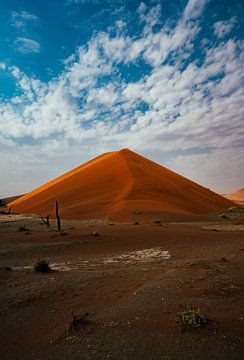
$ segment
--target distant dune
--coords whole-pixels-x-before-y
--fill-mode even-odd
[[[7,205],[8,204],[11,202],[12,202],[21,197],[25,195],[23,193],[22,195],[18,195],[9,197],[3,199]]]
[[[234,205],[231,201],[139,155],[127,149],[119,151],[106,153],[53,180],[10,203],[13,211],[19,213],[31,213],[41,215],[54,214],[55,200],[59,201],[62,217],[68,219],[108,218],[122,220],[127,218],[136,211],[149,213],[154,212],[177,214],[204,214],[225,209]]]
[[[244,205],[244,188],[242,188],[235,192],[230,194],[225,194],[224,197],[228,199],[237,203],[237,204]]]

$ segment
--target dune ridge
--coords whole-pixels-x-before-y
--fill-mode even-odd
[[[226,198],[237,203],[238,204],[243,206],[244,204],[244,188],[242,188],[233,193],[229,194],[222,195]]]
[[[54,214],[55,200],[59,201],[62,217],[67,219],[114,218],[122,220],[129,217],[134,211],[153,212],[160,212],[180,214],[204,214],[225,209],[233,205],[231,201],[221,196],[146,158],[127,149],[113,152],[109,152],[99,156],[55,179],[43,185],[11,203],[13,211],[21,213],[31,213],[43,216],[47,214]]]

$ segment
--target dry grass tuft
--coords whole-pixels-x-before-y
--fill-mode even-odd
[[[51,269],[48,262],[45,260],[39,260],[34,264],[34,268],[35,272],[40,273],[45,273],[51,271]]]
[[[188,307],[187,309],[183,311],[178,314],[178,322],[180,325],[180,326],[184,327],[201,328],[207,324],[209,320],[207,316],[201,313],[200,313],[199,309],[195,310],[197,309],[190,308]]]

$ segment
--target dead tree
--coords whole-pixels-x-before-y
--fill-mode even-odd
[[[62,232],[61,231],[61,222],[59,214],[58,203],[57,199],[56,201],[56,211],[57,225],[58,231]]]
[[[50,228],[50,224],[49,219],[51,215],[49,214],[47,215],[46,216],[45,220],[42,216],[41,218],[42,222],[46,225],[47,225],[48,228]]]
[[[47,227],[50,228],[50,224],[49,219],[51,215],[49,213],[46,217],[46,219]]]

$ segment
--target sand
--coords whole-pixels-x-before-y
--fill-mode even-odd
[[[225,194],[224,197],[228,199],[237,203],[238,204],[243,206],[244,204],[244,188],[242,188],[235,192],[230,194]]]
[[[205,359],[237,360],[243,358],[244,338],[244,278],[244,232],[233,220],[214,217],[207,221],[202,218],[198,222],[170,223],[160,225],[151,221],[143,222],[142,218],[143,214],[137,214],[140,224],[136,226],[132,223],[111,225],[92,221],[62,221],[66,236],[55,232],[55,221],[51,220],[51,230],[41,223],[39,218],[12,217],[8,222],[0,222],[0,348],[1,360],[32,359],[44,360],[48,359],[59,360],[136,360],[174,360]],[[210,319],[207,325],[199,329],[181,329],[177,321],[177,314],[189,306],[198,309]],[[79,334],[67,334],[72,316],[72,312],[84,314],[88,312],[90,321]],[[38,274],[33,271],[33,263],[39,258],[47,260],[54,270],[45,274]],[[25,225],[30,231],[19,232],[18,228]],[[96,237],[91,234],[96,231],[101,235]],[[218,226],[218,231],[211,231]]]
[[[10,203],[13,212],[19,213],[44,215],[51,214],[53,218],[55,214],[55,201],[58,200],[62,218],[69,219],[90,219],[107,218],[121,221],[130,220],[132,214],[136,212],[154,216],[155,213],[163,213],[166,217],[175,214],[188,215],[205,214],[225,209],[234,205],[231,201],[147,159],[127,149],[104,154],[53,180]]]

